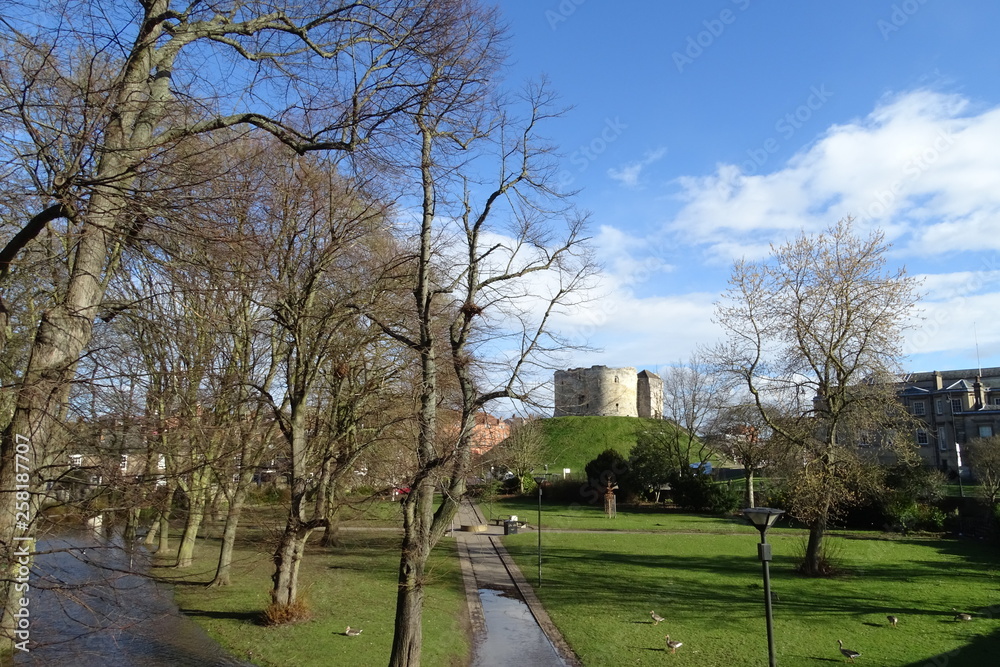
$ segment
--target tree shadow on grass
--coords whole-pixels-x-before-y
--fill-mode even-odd
[[[243,612],[231,611],[220,611],[204,610],[188,608],[179,608],[184,615],[191,617],[198,617],[222,620],[232,620],[254,625],[263,626],[263,614],[259,611],[247,611]]]
[[[756,583],[760,579],[760,565],[755,556],[639,554],[555,546],[545,547],[544,559],[552,564],[559,561],[558,574],[548,577],[545,590],[546,605],[571,606],[579,602],[581,591],[586,591],[588,603],[609,608],[619,605],[622,586],[641,587],[651,601],[669,602],[677,611],[685,609],[723,619],[735,608],[743,608],[755,613],[763,592]],[[817,586],[807,585],[811,580],[798,575],[795,570],[798,560],[792,556],[774,559],[771,566],[772,590],[782,591],[780,601],[775,603],[776,613],[793,613],[798,617],[826,616],[832,613],[928,616],[951,622],[954,614],[948,608],[922,606],[915,600],[889,601],[859,597],[857,590],[848,586],[840,588],[822,585],[825,580],[816,580]],[[896,563],[865,569],[865,576],[880,580],[901,582],[926,576],[932,564],[940,572],[941,563],[917,563],[912,566]],[[508,551],[522,558],[533,556],[536,550],[530,545],[507,545]],[[572,561],[580,561],[580,567],[573,566]],[[746,586],[747,579],[755,583]]]
[[[997,664],[997,655],[1000,650],[1000,631],[974,637],[965,645],[944,653],[904,665],[903,667],[981,667],[987,665]]]

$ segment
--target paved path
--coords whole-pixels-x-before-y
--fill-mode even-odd
[[[503,526],[489,525],[478,507],[467,499],[462,502],[456,521],[456,529],[453,533],[456,538],[476,645],[480,654],[474,664],[500,667],[505,664],[515,665],[540,664],[526,660],[524,651],[543,651],[548,648],[530,646],[527,630],[534,630],[536,625],[547,638],[558,657],[550,662],[554,665],[562,664],[575,667],[581,664],[539,602],[533,590],[502,545]],[[481,590],[500,591],[500,595],[506,597],[520,597],[530,612],[530,618],[513,618],[509,610],[498,612],[495,596],[481,597]],[[464,532],[460,526],[487,525],[487,532]],[[510,663],[498,661],[504,649],[511,649]],[[490,628],[506,633],[504,637],[488,637]],[[488,601],[484,611],[483,599]],[[506,647],[498,646],[501,640]]]

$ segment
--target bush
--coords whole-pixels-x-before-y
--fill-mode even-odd
[[[674,503],[683,508],[694,511],[710,512],[720,514],[728,514],[738,509],[742,501],[742,494],[739,488],[735,488],[727,484],[719,484],[714,482],[706,475],[687,475],[675,477],[671,482],[672,496]]]
[[[263,624],[269,626],[275,626],[307,620],[312,616],[309,608],[302,595],[299,595],[295,602],[288,605],[279,604],[273,602],[266,607],[263,613]]]

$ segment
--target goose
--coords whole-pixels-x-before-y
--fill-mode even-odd
[[[656,612],[651,610],[650,613],[655,625],[658,625],[660,621],[661,622],[665,620],[662,616],[658,615]]]
[[[953,616],[955,621],[972,621],[972,615],[967,613],[961,613],[957,612],[957,608],[952,607],[952,611],[957,613]]]
[[[683,643],[675,640],[671,640],[669,635],[665,635],[666,644],[666,648],[670,649],[670,653],[675,653],[677,648],[682,647]]]
[[[851,663],[854,663],[854,658],[858,657],[861,655],[859,652],[849,649],[844,648],[842,640],[838,639],[838,643],[840,647],[840,651],[844,656],[848,658]]]
[[[362,629],[353,629],[349,626],[347,626],[344,634],[350,637],[354,637],[358,636],[362,633]]]
[[[898,618],[894,615],[889,615],[886,617],[891,627],[896,627],[896,626],[898,622]]]

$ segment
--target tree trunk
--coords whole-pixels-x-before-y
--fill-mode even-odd
[[[427,536],[423,534],[430,519],[427,497],[429,488],[431,499],[433,495],[433,486],[424,480],[421,488],[413,488],[409,497],[404,502],[404,533],[398,577],[398,584],[393,644],[389,667],[419,667],[422,648],[422,617],[424,570],[429,550]]]
[[[823,556],[823,541],[827,524],[827,520],[825,516],[814,522],[810,527],[809,537],[806,550],[805,558],[800,568],[801,573],[807,576],[821,576],[826,574],[826,567]]]
[[[160,513],[159,520],[159,538],[158,542],[157,555],[165,558],[169,552],[169,538],[170,528],[169,524],[176,487],[171,485],[164,501],[164,505]]]
[[[176,567],[181,568],[191,567],[193,561],[193,556],[196,540],[205,512],[207,502],[206,489],[200,485],[200,478],[197,481],[193,480],[189,495],[189,509],[177,556]],[[200,488],[195,488],[196,482]],[[196,479],[201,475],[195,475]]]
[[[136,506],[128,508],[127,513],[126,523],[123,536],[126,548],[131,548],[134,544],[138,530],[140,508]]]
[[[747,469],[745,472],[745,490],[748,509],[756,507],[754,493],[754,473],[752,469]]]
[[[339,528],[340,526],[339,517],[342,507],[339,502],[332,500],[333,505],[327,514],[327,523],[321,540],[320,545],[324,547],[339,546]]]
[[[147,550],[152,548],[159,530],[159,516],[157,515],[150,523],[150,525],[143,541],[143,545]]]
[[[232,557],[240,516],[245,495],[245,491],[241,488],[236,491],[228,506],[222,542],[216,575],[209,586],[214,587],[228,586],[231,582],[230,574]]]
[[[313,529],[307,524],[297,521],[290,521],[285,530],[274,554],[275,571],[272,576],[273,586],[271,592],[272,604],[284,607],[289,607],[297,602],[297,588],[299,568],[304,551],[305,545]]]

